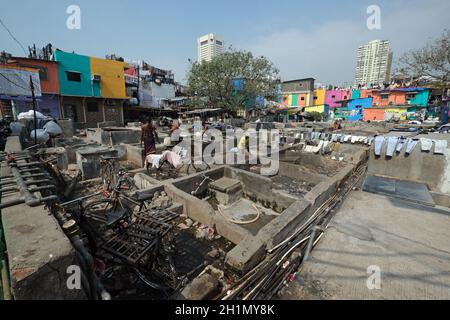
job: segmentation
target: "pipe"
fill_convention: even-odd
[[[307,254],[301,261],[297,260],[296,264],[301,268],[302,264],[307,258],[313,247],[318,243],[322,236],[332,217],[334,209],[340,205],[347,195],[359,181],[362,175],[365,171],[365,166],[361,165],[344,181],[338,186],[339,188],[334,195],[320,206],[301,227],[296,229],[288,238],[267,252],[270,253],[274,252],[273,255],[261,262],[245,276],[246,280],[241,279],[234,287],[226,293],[222,300],[226,300],[236,298],[245,292],[244,300],[249,299],[258,299],[262,293],[266,297],[280,288],[281,286],[276,283],[277,280],[281,279],[285,271],[281,272],[281,278],[280,277],[278,266],[294,249],[309,239],[310,240],[306,249],[303,245],[301,250],[305,250]],[[316,238],[316,234],[317,230],[322,230],[321,234]],[[305,236],[308,232],[312,232],[309,236]],[[320,226],[314,225],[318,223],[322,223]],[[275,291],[270,291],[275,287]]]
[[[5,260],[2,260],[1,263],[1,274],[3,293],[3,299],[6,300],[12,300],[12,298],[10,288],[9,278],[7,265]]]
[[[19,198],[9,201],[0,203],[0,209],[2,209],[6,208],[20,204],[26,203],[24,198]]]
[[[101,299],[106,300],[111,300],[111,297],[107,291],[106,291],[95,273],[94,266],[94,260],[92,256],[85,247],[84,243],[78,234],[70,234],[66,236],[68,236],[71,241],[73,246],[80,255],[83,261],[83,266],[87,274],[89,285],[89,291],[88,298],[96,300],[98,299],[97,291],[98,293],[99,291]],[[65,223],[67,219],[57,210],[52,210],[56,218],[61,226]],[[72,203],[75,201],[71,201],[68,203]]]
[[[98,280],[95,274],[94,267],[94,261],[92,257],[85,247],[83,241],[78,237],[80,236],[76,235],[72,237],[72,243],[74,247],[81,255],[85,261],[87,268],[88,275],[90,286],[90,291],[89,298],[92,299],[97,300],[97,284]]]
[[[315,241],[315,237],[317,230],[322,231],[322,228],[318,226],[315,226],[312,228],[312,232],[308,242],[307,247],[305,252],[303,261],[307,261],[309,257],[309,255],[312,249],[313,245]]]

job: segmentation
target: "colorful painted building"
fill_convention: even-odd
[[[428,101],[430,93],[430,90],[425,88],[398,88],[394,89],[374,90],[367,94],[373,96],[373,105],[382,107],[393,106],[412,105],[421,107],[425,107],[428,105]]]
[[[331,109],[341,106],[341,105],[340,101],[345,100],[350,100],[351,98],[351,91],[346,89],[336,89],[332,90],[326,90],[325,97],[325,104],[329,105]]]
[[[385,112],[384,108],[365,108],[363,111],[363,120],[366,121],[384,121]]]
[[[38,70],[34,68],[30,68],[11,65],[0,65],[0,99],[1,113],[2,117],[10,116],[16,119],[17,115],[21,112],[22,106],[30,105],[32,109],[32,95],[30,77],[34,87],[34,91],[36,99],[41,99],[42,95],[41,90]]]
[[[310,102],[311,98],[311,94],[307,93],[300,93],[298,94],[283,94],[282,97],[282,104],[286,107],[298,107],[302,108],[304,107],[311,106]]]
[[[316,89],[315,91],[314,89],[313,102],[313,106],[318,106],[323,105],[325,104],[325,100],[326,90],[324,89]]]
[[[59,95],[60,89],[58,71],[58,64],[53,61],[18,57],[14,57],[8,60],[8,65],[34,69],[38,71],[39,75],[39,79],[42,95],[43,96],[36,98],[37,110],[45,115],[52,117],[56,119],[60,118],[60,112]],[[18,101],[16,104],[19,112],[27,112],[33,108],[32,101]]]
[[[352,99],[344,101],[341,101],[341,106],[334,109],[334,119],[341,119],[349,121],[358,121],[363,119],[363,115],[364,109],[372,107],[372,98],[361,98],[357,99]]]
[[[329,116],[330,108],[328,105],[324,104],[325,105],[320,105],[308,107],[305,107],[304,111],[307,113],[316,112],[322,114],[323,118],[324,121],[328,120]]]
[[[359,89],[354,89],[352,90],[351,91],[351,99],[357,99],[361,98],[361,93]]]
[[[128,99],[125,89],[125,71],[127,68],[127,64],[119,61],[97,58],[56,50],[54,53],[54,59],[58,64],[58,71],[60,86],[60,96],[61,114],[67,118],[71,118],[82,127],[97,127],[98,123],[103,122],[114,122],[118,125],[122,125],[124,121],[123,114],[124,101]]]
[[[125,71],[128,67],[128,64],[118,61],[90,57],[90,61],[91,71],[93,78],[98,79],[93,81],[94,86],[94,90],[97,96],[104,98],[115,99],[127,99],[125,88]]]
[[[314,84],[315,78],[303,78],[305,79],[300,79],[282,82],[281,86],[282,88],[282,98],[281,103],[286,107],[304,107],[313,105],[313,100]]]

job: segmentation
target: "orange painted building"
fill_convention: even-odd
[[[365,108],[363,111],[363,120],[366,121],[384,121],[385,110],[381,108]]]
[[[375,90],[369,89],[364,89],[360,90],[360,97],[361,99],[368,98],[372,97],[373,99],[373,91]]]
[[[309,94],[305,93],[301,93],[299,94],[298,95],[298,106],[301,107],[305,107],[309,105],[308,100]]]
[[[41,92],[47,94],[59,94],[60,88],[58,73],[58,63],[53,61],[33,59],[29,58],[15,57],[9,60],[7,63],[12,65],[17,66],[36,69],[39,71],[39,75],[41,88]]]
[[[376,106],[380,106],[384,107],[392,105],[402,105],[406,104],[406,96],[405,92],[387,91],[374,91],[372,92],[373,100],[373,105]]]

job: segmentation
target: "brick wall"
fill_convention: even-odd
[[[115,105],[106,105],[105,103],[105,121],[115,121],[117,125],[122,126],[123,124],[123,102],[118,100],[117,99]]]
[[[78,128],[96,128],[99,122],[111,121],[115,121],[117,125],[122,126],[124,122],[123,119],[123,100],[113,100],[116,104],[106,103],[106,99],[98,99],[78,97],[63,97],[61,106],[63,110],[63,117],[69,117],[65,112],[64,105],[70,105],[74,106],[77,117],[76,126]],[[86,121],[85,123],[84,113],[86,113]]]
[[[98,122],[103,122],[103,100],[101,99],[86,99],[85,106],[86,113],[87,127],[92,128],[96,128]],[[97,111],[92,110],[92,107],[95,106],[96,104],[96,108],[93,108]]]

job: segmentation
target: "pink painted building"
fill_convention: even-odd
[[[332,90],[328,90],[326,91],[325,100],[325,104],[329,105],[330,108],[334,108],[339,107],[341,106],[341,102],[340,104],[339,101],[352,99],[351,98],[351,91],[346,89],[336,89]]]

